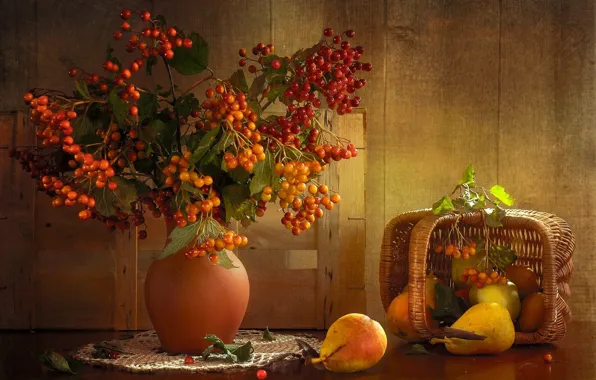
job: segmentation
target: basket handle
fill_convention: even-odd
[[[454,223],[458,216],[451,214],[445,215],[429,215],[418,222],[413,228],[410,239],[409,254],[408,289],[409,294],[408,299],[408,312],[410,323],[415,331],[422,337],[426,339],[433,337],[442,337],[442,330],[438,329],[431,330],[426,321],[426,288],[427,254],[429,248],[429,244],[432,233],[437,225],[447,223]]]

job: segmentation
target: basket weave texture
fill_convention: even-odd
[[[545,311],[543,325],[534,333],[516,332],[515,344],[535,344],[555,342],[563,337],[571,320],[571,312],[566,302],[570,296],[569,282],[573,269],[571,258],[575,247],[575,239],[568,224],[562,219],[552,214],[528,210],[508,209],[503,220],[503,227],[487,229],[493,243],[512,246],[519,256],[515,264],[529,266],[538,274],[540,286],[545,297]],[[413,328],[425,339],[444,337],[442,328],[434,329],[427,326],[425,316],[426,311],[425,278],[429,270],[447,284],[452,285],[451,274],[451,258],[442,253],[436,254],[432,248],[447,232],[449,228],[456,220],[457,216],[452,214],[436,216],[428,209],[404,213],[396,217],[388,223],[385,229],[381,251],[379,276],[381,297],[385,311],[407,283],[409,290],[409,318]],[[460,215],[459,228],[465,238],[484,235],[481,212]]]

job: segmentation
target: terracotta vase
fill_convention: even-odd
[[[236,268],[228,269],[211,263],[207,257],[187,259],[182,251],[161,260],[154,260],[148,270],[145,282],[145,301],[149,316],[160,340],[162,349],[171,353],[199,354],[211,344],[203,339],[207,334],[214,334],[227,343],[232,343],[247,309],[249,294],[249,284],[246,271],[240,260],[231,252],[226,252]],[[168,225],[168,235],[173,227]]]

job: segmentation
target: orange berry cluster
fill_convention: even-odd
[[[262,145],[257,143],[251,147],[247,147],[239,151],[236,156],[230,152],[226,152],[224,155],[224,160],[228,168],[231,169],[237,168],[239,164],[241,166],[248,172],[252,172],[255,163],[265,160],[266,156]]]
[[[116,175],[115,170],[107,159],[96,159],[92,154],[80,152],[74,155],[74,160],[69,160],[69,165],[74,171],[74,178],[87,178],[94,181],[95,188],[103,188],[107,185],[110,190],[116,190],[118,186],[116,182],[108,180]]]
[[[80,146],[76,145],[72,136],[74,129],[70,122],[77,117],[76,111],[65,111],[59,103],[55,101],[50,101],[49,96],[43,95],[36,98],[32,93],[29,92],[24,95],[24,101],[31,108],[30,119],[36,127],[36,136],[41,139],[41,143],[43,147],[53,146],[63,144],[63,150],[68,153],[74,154],[80,151]]]
[[[459,259],[462,258],[467,260],[471,256],[475,256],[476,252],[476,247],[477,247],[476,243],[472,241],[467,245],[463,245],[460,251],[458,246],[454,244],[449,244],[445,246],[445,249],[442,244],[437,244],[434,249],[435,253],[440,253],[444,252],[446,256],[451,256],[455,259]]]
[[[187,258],[203,257],[209,254],[209,260],[214,264],[219,261],[219,257],[217,253],[223,250],[223,249],[232,250],[237,247],[245,246],[248,244],[248,240],[246,236],[236,234],[230,230],[227,230],[223,236],[215,239],[210,237],[205,239],[201,242],[185,252]]]
[[[333,209],[335,203],[340,203],[341,197],[336,193],[329,196],[329,190],[327,186],[323,184],[318,186],[314,184],[306,185],[312,173],[317,174],[321,173],[325,169],[318,161],[306,162],[289,161],[285,164],[278,162],[275,166],[275,172],[284,178],[276,195],[280,198],[280,206],[284,209],[289,209],[281,220],[281,223],[295,235],[299,235],[303,230],[308,230],[316,219],[322,217],[324,213],[320,205],[328,210]],[[261,195],[261,201],[270,201],[273,189],[267,185]]]
[[[232,129],[242,134],[253,143],[261,142],[261,135],[256,129],[255,123],[258,119],[258,115],[251,110],[244,93],[236,93],[232,90],[218,83],[214,89],[208,88],[205,95],[208,99],[203,102],[201,106],[204,112],[202,116],[204,120],[200,120],[194,125],[199,129],[210,130],[215,128],[225,122],[232,127]],[[200,112],[195,115],[199,116]]]
[[[470,283],[478,288],[483,288],[485,285],[498,284],[506,285],[508,281],[506,277],[501,275],[495,271],[491,271],[487,273],[486,271],[479,271],[474,268],[468,268],[470,269],[465,269],[462,275],[462,281],[470,281]]]

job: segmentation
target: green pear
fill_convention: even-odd
[[[509,311],[512,321],[514,321],[518,318],[521,308],[521,304],[517,286],[509,280],[506,285],[498,284],[485,285],[484,287],[479,289],[474,286],[470,291],[469,298],[472,305],[483,303],[496,303],[504,307]]]

